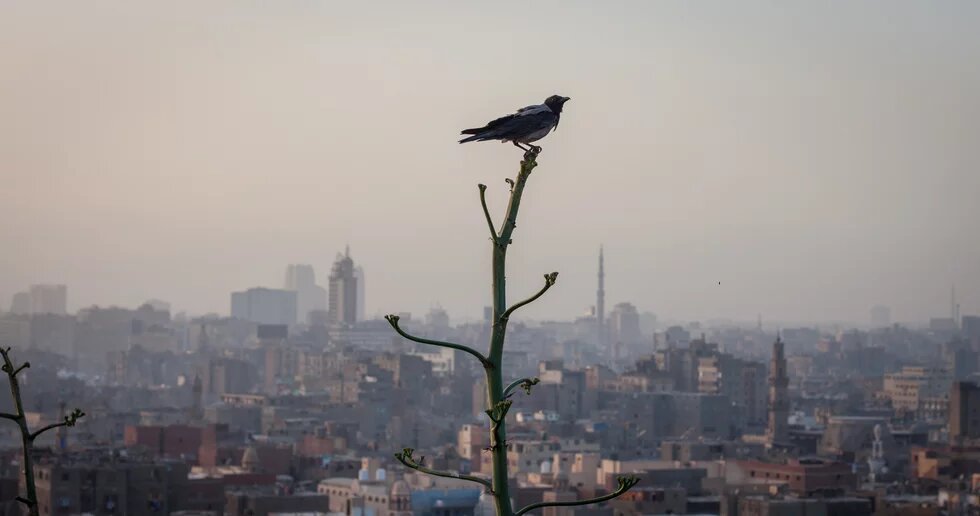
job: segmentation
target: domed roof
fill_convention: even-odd
[[[253,446],[248,446],[244,452],[241,461],[242,468],[249,470],[257,469],[260,465],[260,461],[257,449]]]
[[[398,480],[393,483],[391,489],[391,496],[407,496],[411,495],[411,490],[407,482],[403,480]]]

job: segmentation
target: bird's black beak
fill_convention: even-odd
[[[570,101],[570,97],[563,97],[562,99],[562,103],[564,103],[568,101],[569,99]]]

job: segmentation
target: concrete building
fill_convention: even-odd
[[[210,359],[207,373],[204,377],[205,389],[207,393],[216,397],[228,393],[249,393],[258,381],[258,371],[254,364],[245,360],[226,357],[218,357]]]
[[[891,311],[889,307],[881,305],[873,306],[870,312],[870,323],[873,328],[883,328],[891,325]]]
[[[291,325],[296,324],[298,315],[297,308],[297,292],[288,290],[263,288],[259,287],[240,292],[231,293],[231,313],[232,317],[260,324],[275,325]]]
[[[946,369],[917,366],[906,366],[899,372],[884,375],[883,394],[891,401],[892,407],[896,412],[909,412],[913,413],[919,410],[921,403],[928,399],[943,396],[950,392],[952,381],[952,375]]]
[[[741,428],[753,427],[760,428],[766,424],[767,413],[766,392],[766,373],[764,364],[736,358],[727,354],[718,354],[699,358],[698,373],[698,391],[707,394],[720,394],[728,396],[735,409],[736,425]]]
[[[317,493],[290,493],[288,487],[277,485],[275,486],[256,486],[236,487],[227,490],[224,515],[229,516],[265,516],[283,514],[322,514],[327,512],[329,507],[329,496]]]
[[[964,337],[976,345],[980,344],[980,316],[961,316],[961,332]]]
[[[325,311],[327,307],[327,290],[317,285],[314,268],[307,264],[292,264],[287,267],[284,285],[285,290],[295,291],[297,295],[297,315],[300,322],[308,322],[310,313],[316,311]]]
[[[180,463],[141,463],[132,461],[120,462],[108,460],[76,457],[75,460],[40,464],[35,466],[35,478],[40,516],[89,513],[100,514],[125,514],[133,516],[163,514],[168,514],[171,509],[179,505],[179,487],[187,481],[187,466]]]
[[[611,502],[616,514],[687,514],[687,493],[683,488],[675,487],[643,487],[637,486]]]
[[[968,382],[955,382],[952,387],[949,400],[949,436],[951,441],[958,442],[975,439],[980,439],[980,385]]]
[[[44,314],[65,315],[67,312],[67,287],[64,285],[53,285],[38,284],[30,286],[29,292],[30,300],[30,314]]]
[[[368,459],[364,459],[357,478],[331,478],[321,481],[318,486],[318,493],[329,496],[329,512],[344,514],[374,514],[378,516],[412,516],[412,490],[404,480],[399,480],[389,483],[386,471]]]
[[[850,492],[857,488],[857,476],[848,463],[827,461],[816,459],[792,459],[784,463],[753,460],[734,460],[726,470],[726,483],[730,485],[753,484],[785,485],[790,492],[800,496],[835,493],[840,494]]]
[[[626,302],[615,304],[609,315],[609,328],[611,338],[619,342],[626,344],[635,344],[640,343],[643,339],[640,329],[639,318],[639,314],[636,308],[633,304]]]
[[[872,514],[872,503],[870,499],[864,498],[833,498],[825,499],[817,498],[775,497],[763,495],[754,495],[739,498],[737,508],[737,516],[808,516],[812,515],[839,516],[860,516]]]
[[[18,292],[13,295],[11,299],[10,312],[15,315],[30,315],[31,311],[31,300],[29,292]]]

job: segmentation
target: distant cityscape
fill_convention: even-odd
[[[427,476],[400,466],[391,453],[412,446],[442,469],[477,475],[490,474],[483,379],[479,364],[461,352],[413,343],[398,336],[385,321],[365,316],[365,272],[345,249],[320,284],[311,264],[288,264],[281,288],[252,287],[229,294],[229,316],[173,316],[169,303],[155,299],[133,308],[94,306],[67,313],[68,286],[39,284],[13,296],[9,312],[0,314],[0,342],[32,365],[22,376],[30,419],[39,424],[61,420],[69,407],[82,407],[88,415],[77,427],[46,436],[37,471],[41,514],[233,514],[488,515],[494,512],[489,496],[466,481]],[[980,460],[980,316],[962,315],[953,289],[948,313],[917,329],[894,323],[887,305],[871,307],[867,326],[831,331],[810,327],[763,328],[703,324],[665,324],[627,301],[606,308],[604,250],[599,249],[596,297],[588,313],[563,321],[512,321],[503,363],[514,376],[540,378],[531,396],[515,395],[507,457],[516,476],[512,491],[522,504],[602,494],[615,488],[615,475],[635,472],[643,481],[629,494],[595,507],[576,507],[543,514],[932,514],[977,504]],[[403,327],[430,338],[486,347],[490,320],[453,323],[445,309],[434,306],[426,315],[400,314]],[[0,501],[19,490],[15,426],[0,424]],[[10,410],[10,398],[0,396],[0,411]],[[0,502],[11,515],[16,501]]]

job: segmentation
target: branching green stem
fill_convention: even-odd
[[[65,422],[58,422],[60,423],[55,423],[47,425],[36,431],[29,436],[32,441],[36,439],[44,432],[60,427],[67,426],[69,425]]]
[[[540,379],[536,377],[531,378],[524,378],[516,380],[507,386],[504,390],[504,397],[509,398],[512,393],[516,388],[521,387],[527,395],[530,395],[532,386],[537,385],[540,381]]]
[[[589,499],[563,502],[542,502],[531,504],[521,509],[515,513],[515,516],[520,516],[532,510],[545,507],[568,506],[579,506],[603,502],[618,497],[627,491],[639,482],[639,478],[635,477],[619,477],[617,490],[606,495]]]
[[[73,426],[79,418],[83,417],[84,413],[76,409],[62,422],[45,427],[35,433],[31,433],[28,427],[17,374],[29,366],[26,362],[19,367],[15,367],[10,355],[10,347],[0,347],[0,357],[3,363],[0,369],[7,374],[16,413],[0,413],[0,418],[12,420],[18,425],[21,436],[23,459],[23,471],[26,497],[17,496],[16,500],[27,506],[29,516],[39,516],[34,470],[33,442],[38,435],[52,428],[63,426]]]
[[[536,300],[546,292],[556,283],[558,272],[554,272],[544,275],[545,280],[545,284],[541,290],[529,298],[514,305],[505,311],[501,318],[504,320],[508,320],[511,314],[518,309]]]
[[[483,184],[479,184],[478,186],[480,194],[480,198],[482,207],[489,229],[492,241],[496,244],[498,238],[494,224],[486,202],[486,192],[487,186]]]
[[[486,449],[491,453],[492,475],[491,480],[428,469],[411,455],[414,450],[407,448],[394,456],[406,467],[436,476],[469,480],[485,486],[493,497],[497,516],[519,516],[539,507],[584,505],[604,501],[620,495],[637,483],[633,477],[621,478],[618,491],[605,496],[574,502],[555,502],[531,504],[515,514],[509,491],[506,428],[506,417],[512,402],[509,398],[519,386],[529,395],[531,387],[539,382],[539,378],[523,378],[504,386],[502,376],[503,350],[509,316],[516,310],[538,299],[556,283],[557,272],[546,274],[544,287],[533,296],[508,308],[506,301],[506,253],[516,226],[517,217],[524,189],[530,174],[536,166],[540,147],[533,147],[525,152],[517,178],[506,180],[510,187],[510,197],[500,229],[496,231],[486,200],[486,185],[479,184],[481,206],[491,235],[492,247],[492,321],[488,354],[486,356],[467,346],[415,337],[404,332],[398,325],[398,317],[392,314],[385,317],[399,335],[415,342],[461,350],[477,358],[485,366],[487,413],[490,420],[490,446]]]
[[[415,449],[409,448],[404,448],[402,452],[394,454],[395,458],[400,462],[407,467],[430,475],[447,478],[454,478],[473,482],[481,484],[489,490],[492,488],[490,481],[485,479],[469,475],[461,474],[457,472],[439,471],[428,468],[421,463],[423,459],[416,459],[413,455]]]
[[[78,422],[76,421],[85,415],[82,411],[76,408],[70,415],[65,416],[62,422],[50,424],[30,434],[30,440],[33,441],[42,434],[47,431],[60,427],[73,427]]]
[[[424,344],[455,349],[468,353],[478,359],[485,368],[492,367],[492,365],[487,358],[477,351],[467,346],[449,342],[427,339],[410,335],[400,328],[399,323],[400,316],[389,314],[384,317],[397,333],[408,340]]]

